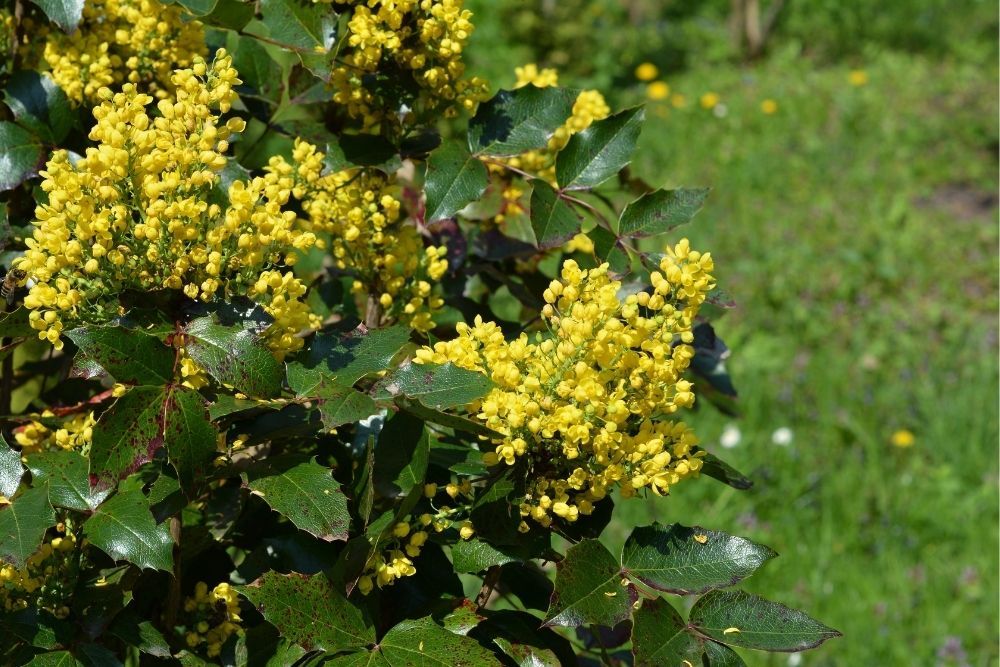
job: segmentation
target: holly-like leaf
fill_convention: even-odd
[[[156,451],[163,445],[163,420],[164,402],[167,392],[165,387],[135,387],[120,397],[110,409],[103,414],[93,429],[90,457],[90,481],[93,486],[108,486],[115,481],[126,476],[151,460]]]
[[[378,442],[374,452],[374,485],[381,495],[390,497],[407,496],[418,484],[422,489],[429,460],[429,440],[426,428],[420,420],[406,413],[397,413],[387,421],[379,435]]]
[[[750,479],[728,464],[712,454],[705,452],[701,472],[708,476],[718,480],[734,488],[741,490],[746,490],[752,487],[754,483]]]
[[[466,147],[457,141],[449,141],[430,154],[425,179],[426,207],[425,222],[429,223],[453,216],[471,202],[476,201],[484,194],[489,181],[487,170],[482,162],[471,155]]]
[[[84,355],[100,366],[118,381],[127,384],[166,384],[172,380],[175,352],[157,338],[146,333],[117,326],[93,326],[66,331],[65,335],[73,341]]]
[[[328,429],[333,429],[344,424],[353,423],[370,416],[375,413],[378,409],[373,399],[368,395],[349,387],[330,387],[315,392],[316,403],[324,426]]]
[[[331,384],[344,387],[350,387],[366,375],[387,369],[393,358],[409,340],[410,330],[403,325],[369,331],[362,326],[343,337],[326,334],[317,335],[308,348],[293,361],[287,363],[288,385],[300,396],[309,396],[321,386]]]
[[[298,528],[326,541],[346,540],[350,521],[346,498],[339,485],[332,477],[331,470],[311,460],[307,461],[277,458],[251,468],[245,475],[245,483],[252,492],[260,497],[274,510],[289,520]]]
[[[5,313],[0,313],[0,337],[6,338],[25,337],[33,337],[37,335],[37,331],[30,326],[28,316],[30,311],[22,306],[12,311]]]
[[[82,18],[84,0],[32,0],[45,13],[48,18],[59,26],[64,32],[71,33],[76,29]]]
[[[0,126],[0,191],[10,190],[29,178],[35,175],[42,162],[44,153],[41,145],[31,133],[15,124],[7,121],[1,121]]]
[[[332,653],[344,650],[367,647],[375,642],[375,629],[365,622],[361,612],[322,574],[309,577],[300,575],[282,575],[272,571],[249,585],[236,587],[238,591],[246,597],[268,621],[278,629],[282,636],[300,646],[307,651],[322,650]]]
[[[24,490],[9,506],[0,510],[0,559],[21,568],[32,554],[38,549],[46,531],[56,523],[54,511],[49,501],[46,486],[40,486]]]
[[[209,317],[202,317],[194,320],[185,327],[185,346],[188,354],[195,362],[222,384],[231,386],[248,396],[259,397],[273,397],[280,392],[283,375],[283,370],[259,336],[251,329],[238,326],[228,326],[217,324]]]
[[[492,387],[492,383],[486,375],[459,367],[450,363],[442,365],[408,363],[401,367],[380,383],[379,397],[384,399],[401,396],[419,400],[424,405],[440,410],[467,404],[485,395]]]
[[[513,562],[519,562],[523,559],[507,553],[483,540],[473,539],[459,541],[451,547],[451,555],[454,568],[456,572],[474,574],[496,565],[502,565]]]
[[[67,97],[52,79],[35,71],[18,71],[11,76],[4,89],[4,101],[11,110],[17,123],[28,129],[47,142],[55,144],[61,142],[72,128],[73,117]]]
[[[701,664],[702,642],[687,630],[685,622],[678,612],[666,601],[660,598],[643,601],[642,606],[633,616],[632,641],[636,667],[658,667],[662,665],[682,665],[685,661],[693,665]]]
[[[619,219],[619,233],[624,236],[639,237],[650,236],[662,234],[691,221],[701,208],[710,190],[704,188],[690,189],[659,190],[645,195],[627,205]]]
[[[110,494],[109,490],[91,489],[88,478],[89,463],[85,457],[74,451],[41,451],[30,455],[27,459],[33,485],[47,484],[50,502],[55,506],[85,512],[92,511]]]
[[[645,112],[640,106],[620,112],[602,120],[595,121],[591,126],[573,135],[565,147],[559,152],[556,162],[556,179],[562,189],[576,189],[593,187],[599,185],[616,174],[629,163],[641,130]]]
[[[171,654],[170,646],[161,632],[148,620],[144,620],[140,614],[133,608],[129,607],[115,616],[114,621],[110,628],[110,633],[130,645],[149,655],[161,658],[169,658]]]
[[[715,590],[700,598],[691,610],[689,624],[700,633],[719,642],[734,646],[770,651],[791,652],[811,649],[829,639],[841,636],[840,632],[826,626],[802,612],[739,590],[727,591]]]
[[[78,660],[68,651],[64,650],[42,653],[37,655],[32,658],[30,664],[33,667],[85,667],[83,663]]]
[[[627,540],[622,553],[622,570],[626,575],[655,589],[677,594],[695,594],[733,585],[750,575],[777,554],[769,548],[746,539],[720,532],[675,524],[668,526],[654,525],[636,528]]]
[[[612,627],[629,617],[633,603],[638,599],[638,593],[632,584],[622,585],[622,574],[618,563],[610,552],[597,540],[587,539],[576,544],[567,551],[565,559],[558,563],[555,586],[546,615],[545,624],[574,627],[587,624],[596,624]]]
[[[163,414],[163,440],[170,463],[177,472],[182,487],[187,490],[192,490],[204,479],[216,454],[218,432],[209,420],[206,402],[196,391],[179,386],[173,386],[167,391]]]
[[[218,0],[210,13],[201,17],[201,23],[234,31],[238,31],[245,27],[254,16],[254,4],[240,0]],[[237,68],[242,78],[243,71]]]
[[[740,656],[733,650],[725,645],[710,640],[704,642],[704,660],[708,667],[746,667],[746,664]]]
[[[520,643],[514,643],[502,638],[497,638],[493,641],[500,649],[520,667],[560,667],[561,664],[557,657],[551,650]]]
[[[601,262],[608,262],[611,270],[618,274],[626,274],[629,270],[631,261],[627,250],[622,241],[613,233],[602,227],[596,227],[587,233],[594,244],[594,255]]]
[[[533,189],[530,201],[530,219],[538,248],[550,248],[563,244],[580,231],[581,225],[580,219],[572,209],[562,200],[554,189],[542,180],[536,180],[533,184]]]
[[[468,139],[470,151],[475,155],[512,156],[530,150],[545,147],[549,139],[571,114],[578,91],[556,87],[539,88],[531,85],[513,90],[501,90],[490,100],[479,105],[477,112],[469,123]]]
[[[91,543],[117,561],[125,560],[142,569],[148,568],[171,571],[173,567],[173,543],[166,523],[157,525],[150,511],[148,503],[140,488],[134,487],[119,492],[99,506],[83,526],[84,533]]]
[[[503,438],[502,434],[487,427],[480,422],[458,415],[447,413],[429,408],[419,401],[403,398],[397,399],[397,404],[402,410],[419,418],[425,422],[447,427],[457,431],[494,438]]]
[[[317,47],[327,50],[332,46],[336,25],[337,15],[330,11],[329,7],[304,0],[262,0],[261,5],[262,22],[268,29],[268,38],[280,44],[296,50],[311,51]]]
[[[21,462],[20,455],[11,449],[1,433],[0,434],[0,495],[7,497],[12,497],[16,492],[20,484],[24,471],[24,467]]]
[[[439,626],[429,617],[403,621],[389,630],[379,643],[378,648],[386,662],[392,667],[416,667],[420,665],[439,665],[451,667],[484,667],[501,664],[495,654],[484,648],[474,640],[451,632]]]

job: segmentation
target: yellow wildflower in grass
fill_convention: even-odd
[[[464,9],[463,0],[334,0],[337,5],[351,5],[353,9],[338,57],[342,65],[332,72],[333,100],[342,105],[351,118],[360,119],[364,129],[372,129],[393,118],[405,125],[407,120],[399,117],[412,113],[424,119],[436,114],[454,118],[460,107],[470,111],[489,95],[488,84],[478,77],[466,78],[462,54],[474,29],[469,10]],[[365,83],[365,76],[395,68],[411,72],[421,90],[404,114],[393,108]]]
[[[97,122],[88,136],[96,143],[75,163],[66,151],[55,151],[42,174],[47,203],[37,206],[34,233],[17,265],[36,281],[24,301],[31,325],[58,350],[62,347],[61,333],[66,323],[107,321],[118,314],[118,296],[125,290],[181,290],[188,298],[208,301],[234,295],[249,295],[276,319],[264,334],[273,352],[280,357],[303,346],[295,331],[320,325],[317,317],[307,312],[301,301],[306,288],[285,269],[297,260],[296,251],[310,248],[318,241],[312,232],[300,228],[294,212],[282,210],[292,192],[262,177],[231,183],[226,206],[208,202],[226,164],[230,136],[245,128],[242,118],[220,119],[237,97],[232,88],[240,83],[230,57],[221,49],[212,65],[197,56],[192,68],[177,70],[171,78],[175,93],[157,102],[155,116],[149,106],[153,99],[128,82],[118,94],[102,88],[101,103],[93,112]]]
[[[205,582],[197,582],[194,595],[185,599],[184,606],[184,621],[187,629],[185,640],[189,648],[195,648],[204,644],[208,657],[216,657],[227,640],[234,634],[242,635],[243,630],[240,624],[242,620],[239,614],[239,604],[237,592],[226,582],[220,583],[210,590]]]
[[[670,87],[666,82],[660,81],[654,81],[647,86],[646,94],[648,99],[656,101],[660,101],[668,98],[670,93]]]
[[[204,31],[199,21],[183,21],[180,5],[163,5],[155,0],[87,0],[83,12],[83,19],[77,30],[69,35],[57,30],[48,32],[43,56],[50,69],[51,76],[74,103],[95,102],[102,87],[133,83],[141,91],[162,99],[171,90],[171,75],[174,69],[192,66],[194,57],[205,53]]]
[[[668,250],[651,276],[652,290],[619,298],[621,283],[610,278],[607,264],[585,271],[570,259],[563,264],[561,275],[545,292],[542,318],[550,333],[506,341],[498,325],[477,318],[473,325],[459,324],[457,338],[417,350],[417,363],[451,363],[489,375],[496,388],[468,408],[474,417],[505,436],[484,458],[489,464],[525,462],[532,482],[520,507],[521,515],[548,527],[554,516],[571,522],[588,513],[615,486],[627,498],[646,488],[662,495],[681,479],[698,474],[703,462],[693,449],[699,440],[685,424],[666,417],[695,403],[691,383],[682,377],[693,356],[693,321],[714,283],[712,255],[692,250],[686,239]]]
[[[15,430],[14,437],[23,454],[27,454],[45,451],[76,450],[84,453],[88,452],[92,437],[93,427],[96,423],[93,411],[84,411],[63,420],[59,428],[51,428],[39,421],[31,421],[26,425]],[[41,418],[54,418],[54,412],[47,410],[41,414]]]
[[[762,112],[767,115],[772,115],[776,113],[778,109],[778,103],[772,99],[766,99],[761,102],[760,107]]]
[[[355,274],[355,289],[379,300],[385,318],[403,322],[424,333],[434,327],[433,316],[444,304],[438,285],[448,268],[445,247],[425,246],[419,231],[413,223],[403,218],[398,188],[394,178],[376,170],[355,168],[328,174],[322,174],[324,154],[311,144],[297,139],[291,164],[281,156],[270,159],[265,180],[269,185],[283,191],[291,191],[300,202],[305,215],[300,225],[311,233],[330,236],[331,251],[336,268]],[[285,317],[309,318],[306,310],[299,310]],[[272,275],[269,284],[278,282]]]
[[[859,87],[864,86],[868,83],[869,79],[867,72],[864,70],[856,69],[850,71],[848,75],[848,80],[849,84],[855,87]]]
[[[891,435],[890,441],[893,446],[899,448],[907,448],[912,447],[915,443],[915,435],[910,431],[906,429],[899,429]]]
[[[720,96],[713,92],[707,92],[700,97],[699,101],[701,108],[708,110],[714,109],[720,103]]]
[[[659,71],[655,64],[648,62],[644,62],[636,67],[634,74],[638,80],[646,82],[653,81],[659,75]]]

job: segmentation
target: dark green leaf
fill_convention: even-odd
[[[0,125],[0,192],[12,189],[36,174],[39,167],[43,160],[43,149],[34,136],[24,129],[10,122],[2,121]]]
[[[619,233],[624,236],[638,237],[651,236],[665,233],[679,226],[690,222],[701,208],[708,194],[709,189],[694,189],[659,190],[648,194],[628,204],[622,213],[619,222]]]
[[[118,399],[110,409],[104,413],[94,427],[90,455],[91,484],[106,486],[138,469],[142,465],[150,461],[155,453],[163,444],[163,414],[166,391],[165,387],[135,387]]]
[[[64,32],[71,33],[76,29],[81,20],[84,4],[84,0],[32,0],[36,5],[43,10],[47,17],[59,26]]]
[[[519,557],[506,553],[500,549],[484,541],[477,539],[461,540],[451,547],[451,555],[454,568],[456,572],[474,574],[487,569],[492,566],[521,561]]]
[[[11,449],[1,433],[0,434],[0,495],[7,497],[12,497],[16,492],[20,484],[24,471],[24,467],[18,453]]]
[[[209,420],[206,402],[196,391],[179,386],[172,386],[167,393],[163,414],[163,438],[169,461],[177,472],[182,487],[187,490],[193,490],[199,482],[204,480],[217,451],[218,432]]]
[[[616,174],[629,163],[642,127],[645,112],[640,106],[620,112],[602,120],[595,121],[591,126],[573,135],[565,147],[559,152],[556,162],[556,179],[562,189],[573,189],[593,187],[599,185]]]
[[[282,368],[257,334],[250,329],[237,326],[226,326],[214,323],[209,316],[193,320],[185,329],[185,343],[187,352],[194,361],[222,384],[231,386],[248,396],[259,397],[272,397],[280,392],[283,375]]]
[[[519,643],[513,643],[503,638],[495,638],[494,642],[500,649],[520,667],[560,667],[561,663],[553,652],[547,649]]]
[[[703,646],[704,650],[704,661],[707,663],[706,667],[746,667],[746,664],[738,654],[727,646],[713,641],[705,641]]]
[[[26,561],[39,547],[46,531],[56,523],[55,514],[49,501],[46,486],[40,486],[24,490],[9,506],[0,510],[0,559],[13,564],[19,568],[24,567]]]
[[[468,138],[471,152],[478,155],[511,156],[530,150],[545,147],[549,139],[571,114],[578,91],[555,87],[540,88],[530,85],[513,90],[501,90],[491,100],[479,105],[477,112],[469,124]]]
[[[381,495],[390,497],[405,496],[418,484],[422,489],[429,459],[429,440],[427,432],[420,420],[406,413],[398,413],[388,420],[379,435],[374,454],[374,486]]]
[[[450,428],[457,431],[494,438],[503,438],[502,434],[487,427],[480,422],[458,415],[451,414],[429,408],[418,401],[404,398],[399,398],[396,403],[401,409],[427,422]]]
[[[238,31],[245,27],[254,16],[254,4],[241,0],[219,0],[211,13],[199,19],[205,24],[230,30]],[[242,79],[243,71],[238,69]]]
[[[51,613],[35,608],[34,607],[0,615],[0,637],[10,634],[33,647],[44,649],[56,649],[69,643],[75,629],[66,621],[56,619]]]
[[[442,365],[408,363],[401,367],[380,383],[380,398],[393,398],[402,396],[418,400],[425,405],[440,410],[467,404],[485,395],[492,387],[492,383],[486,375],[459,367],[449,363]]]
[[[88,478],[89,463],[85,457],[74,451],[43,451],[29,455],[28,464],[34,485],[47,484],[50,502],[55,506],[84,512],[94,510],[109,494],[109,490],[92,490]]]
[[[332,477],[331,470],[313,461],[298,461],[282,459],[273,460],[251,468],[246,474],[246,483],[253,493],[259,496],[274,510],[291,521],[296,527],[326,541],[347,540],[349,520],[346,498],[339,485]]]
[[[532,228],[534,232],[536,243],[539,248],[550,248],[563,244],[580,231],[581,225],[580,219],[574,211],[564,202],[553,188],[542,180],[534,180],[530,203],[530,215]]]
[[[814,648],[829,639],[841,636],[839,632],[822,624],[802,612],[742,591],[729,591],[715,590],[700,598],[691,611],[689,622],[696,630],[706,636],[728,645],[770,651],[800,651]]]
[[[440,665],[448,667],[477,667],[501,664],[496,656],[473,639],[452,633],[437,625],[429,616],[418,620],[406,620],[393,627],[379,643],[379,649],[385,659],[391,667],[422,667],[430,665]]]
[[[375,643],[375,629],[366,624],[359,609],[354,606],[322,574],[309,577],[294,574],[286,576],[273,572],[269,572],[250,585],[236,587],[238,591],[250,600],[267,621],[277,627],[282,636],[308,651],[323,650],[333,653],[354,648],[363,648]]]
[[[359,328],[342,337],[326,334],[316,335],[308,349],[287,365],[288,385],[300,396],[307,396],[325,383],[346,387],[352,386],[365,375],[385,370],[389,367],[393,358],[408,341],[410,336],[410,328],[403,326],[395,326],[369,331],[364,328]]]
[[[29,664],[32,667],[86,667],[68,651],[63,650],[45,653],[34,656]]]
[[[634,613],[632,634],[633,652],[635,659],[635,667],[658,667],[662,665],[681,665],[686,661],[692,665],[701,664],[702,642],[689,632],[682,617],[669,603],[662,599],[643,600],[641,608]]]
[[[182,6],[195,16],[200,17],[210,14],[216,8],[217,0],[176,0],[177,3]]]
[[[429,155],[425,181],[426,205],[425,222],[429,223],[442,219],[452,217],[469,203],[478,200],[484,193],[488,184],[488,174],[485,165],[478,159],[471,156],[467,148],[457,141],[449,141]]]
[[[576,544],[567,551],[565,559],[558,563],[555,586],[546,615],[545,625],[574,626],[594,624],[612,627],[629,617],[633,603],[638,599],[638,593],[632,584],[622,585],[622,574],[618,563],[609,551],[597,540],[587,539]]]
[[[602,227],[596,227],[588,233],[594,244],[594,253],[599,262],[608,262],[611,270],[618,274],[628,273],[631,263],[628,253],[622,241],[611,232]]]
[[[262,20],[268,31],[268,38],[293,49],[311,51],[318,46],[328,50],[332,45],[336,24],[337,15],[332,12],[329,5],[319,4],[303,0],[262,0],[261,5]]]
[[[731,586],[750,575],[777,554],[769,548],[746,539],[698,527],[691,528],[676,524],[665,526],[655,524],[634,529],[624,547],[622,555],[622,569],[625,574],[655,589],[677,594],[698,594],[712,589]]]
[[[28,318],[29,310],[25,308],[21,307],[6,313],[0,313],[0,337],[35,337],[38,332],[30,326]]]
[[[137,648],[142,652],[159,658],[169,658],[171,654],[169,645],[162,633],[149,620],[145,620],[134,610],[130,607],[117,615],[110,629],[110,633],[129,645]]]
[[[116,561],[125,560],[143,569],[152,568],[171,572],[173,565],[173,543],[166,523],[156,525],[145,497],[139,488],[130,488],[118,493],[98,507],[95,512],[83,525],[84,533],[93,545],[105,552]]]
[[[332,429],[344,424],[353,423],[370,416],[379,411],[373,399],[368,395],[349,387],[331,387],[318,390],[314,394],[324,427]]]
[[[747,490],[753,486],[753,482],[747,477],[725,462],[713,455],[706,452],[702,459],[703,465],[701,472],[734,488],[741,490]]]
[[[50,143],[56,144],[64,139],[72,127],[73,118],[67,97],[52,79],[35,71],[19,71],[12,75],[4,89],[4,101],[11,110],[17,123],[33,132],[38,136]]]
[[[470,517],[479,536],[494,544],[510,547],[519,547],[527,542],[526,536],[518,532],[517,528],[521,520],[516,501],[512,497],[517,489],[512,479],[513,475],[510,471],[506,471],[487,488],[477,494],[470,513]]]
[[[94,326],[66,331],[65,335],[73,341],[84,355],[99,365],[119,382],[130,384],[164,384],[172,381],[175,353],[157,338],[146,333],[117,326]]]

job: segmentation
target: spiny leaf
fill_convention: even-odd
[[[479,199],[485,191],[489,181],[486,167],[481,161],[470,154],[467,148],[457,141],[449,141],[430,154],[425,179],[426,207],[425,222],[429,223],[453,216],[468,204]]]
[[[259,397],[273,397],[280,392],[283,375],[282,368],[260,338],[253,330],[238,326],[227,326],[214,323],[210,317],[202,317],[194,320],[185,327],[185,344],[187,352],[194,361],[222,384],[229,385],[248,396]]]
[[[444,667],[482,667],[501,664],[496,656],[473,639],[452,633],[439,626],[429,617],[420,619],[403,621],[389,630],[379,643],[378,649],[391,667],[412,667],[427,665],[440,665]]]
[[[125,560],[142,569],[151,568],[170,572],[173,567],[173,543],[166,523],[156,525],[146,499],[140,488],[130,488],[118,493],[98,507],[93,515],[84,523],[83,530],[89,541],[116,561]]]
[[[459,541],[451,547],[451,555],[455,572],[475,574],[493,566],[522,561],[518,557],[505,552],[483,540],[475,539]]]
[[[746,490],[752,487],[753,483],[750,479],[728,464],[712,454],[705,452],[701,472],[708,476],[718,480],[734,488],[741,490]]]
[[[90,480],[92,485],[106,486],[126,476],[151,460],[156,451],[163,445],[163,415],[166,392],[165,387],[136,387],[121,396],[109,410],[103,414],[93,429],[92,442],[90,453]]]
[[[110,491],[91,489],[88,478],[89,464],[85,457],[74,451],[42,451],[28,455],[28,466],[32,475],[32,483],[36,486],[43,483],[48,486],[50,502],[55,506],[85,512],[93,510],[109,495]]]
[[[0,559],[20,568],[24,566],[28,558],[38,549],[46,531],[56,523],[54,511],[48,499],[47,487],[41,486],[24,490],[9,506],[0,510]]]
[[[349,523],[349,517],[346,498],[339,485],[332,477],[331,470],[311,460],[306,461],[279,457],[253,467],[245,475],[245,483],[251,491],[260,497],[274,510],[291,521],[296,527],[326,541],[346,540]]]
[[[556,162],[556,179],[562,189],[590,188],[599,185],[616,174],[629,163],[642,127],[644,112],[641,107],[635,107],[594,122],[591,126],[573,135],[565,147],[559,152]]]
[[[410,336],[410,328],[403,326],[394,326],[370,331],[361,327],[342,337],[326,334],[317,335],[308,348],[293,361],[287,363],[288,385],[300,396],[309,396],[319,387],[325,384],[349,387],[366,375],[388,369],[393,358],[408,341]]]
[[[67,34],[75,31],[82,18],[82,14],[85,2],[81,0],[32,0],[36,5],[55,23]]]
[[[627,205],[620,216],[618,232],[623,236],[641,237],[662,234],[689,222],[701,208],[710,190],[703,189],[686,189],[660,190],[650,193]]]
[[[11,122],[3,121],[0,124],[0,191],[10,190],[29,178],[35,175],[43,159],[43,148],[32,134]]]
[[[533,189],[530,201],[530,219],[538,248],[550,248],[565,243],[581,230],[581,220],[572,209],[560,198],[558,193],[548,184],[540,180],[536,180],[533,184]]]
[[[512,156],[526,151],[545,147],[549,139],[571,114],[578,91],[556,87],[539,88],[531,85],[513,90],[501,90],[490,100],[479,105],[477,112],[470,121],[468,135],[470,152],[477,155]]]
[[[312,51],[316,46],[327,50],[332,46],[336,25],[337,15],[329,10],[329,7],[302,0],[262,0],[261,5],[262,22],[267,27],[269,39],[296,50]]]
[[[632,650],[635,660],[635,667],[658,667],[662,665],[681,665],[686,661],[692,665],[700,664],[703,650],[701,641],[688,631],[682,617],[669,603],[662,599],[643,600],[642,607],[633,615]]]
[[[94,326],[70,330],[65,333],[90,360],[94,361],[118,381],[127,384],[165,384],[173,379],[174,352],[154,336],[119,326]]]
[[[163,415],[163,438],[169,461],[177,472],[182,487],[190,492],[204,479],[216,454],[218,432],[209,420],[206,402],[196,391],[179,386],[172,386],[167,392]]]
[[[332,429],[344,424],[353,423],[370,416],[376,413],[378,409],[373,399],[368,395],[349,387],[329,387],[314,392],[318,409],[325,428]]]
[[[7,497],[12,497],[16,492],[23,476],[24,470],[19,454],[11,449],[1,433],[0,434],[0,495]]]
[[[4,101],[11,110],[18,123],[50,143],[59,143],[66,137],[73,124],[73,117],[67,97],[51,78],[34,71],[18,71],[11,76],[4,89]]]
[[[596,624],[611,627],[630,616],[632,604],[638,599],[638,593],[632,584],[622,586],[622,574],[618,563],[609,551],[597,540],[587,539],[576,544],[567,551],[566,558],[558,563],[555,586],[546,615],[545,625],[557,625],[574,627],[587,624]]]
[[[459,367],[449,363],[442,365],[408,363],[401,367],[380,383],[379,398],[387,399],[402,396],[418,400],[425,405],[440,410],[467,404],[485,395],[492,387],[492,383],[486,375]]]

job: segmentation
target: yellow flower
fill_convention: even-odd
[[[864,70],[856,69],[850,71],[848,75],[848,81],[852,86],[857,87],[865,86],[869,80],[868,73]]]
[[[910,431],[906,429],[901,429],[894,432],[891,436],[890,441],[893,446],[899,448],[907,448],[912,447],[915,443],[915,435]]]
[[[638,80],[646,82],[654,80],[658,76],[659,72],[658,68],[653,63],[645,62],[636,67],[634,74]]]
[[[666,99],[670,93],[670,87],[665,81],[655,81],[647,85],[647,97],[651,100],[657,101]]]
[[[760,108],[762,112],[767,115],[772,115],[777,112],[778,108],[777,102],[772,99],[766,99],[761,102]]]
[[[699,101],[702,108],[710,110],[716,107],[720,101],[720,96],[713,92],[707,92],[701,96]]]
[[[676,93],[671,96],[670,103],[675,108],[681,108],[685,107],[687,103],[687,99],[685,95],[678,93]]]

